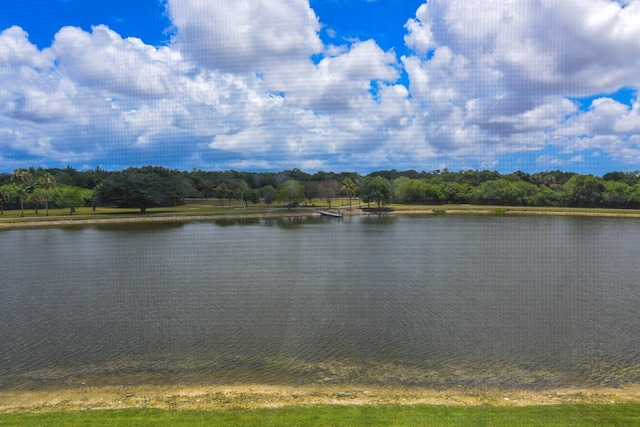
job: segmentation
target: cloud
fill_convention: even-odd
[[[583,96],[597,92],[613,92],[623,85],[638,85],[638,76],[634,70],[639,64],[640,45],[637,41],[640,37],[640,2],[631,0],[626,7],[609,0],[594,0],[587,3],[578,0],[558,1],[545,1],[527,0],[515,2],[489,2],[478,0],[433,0],[419,8],[416,17],[407,22],[408,34],[404,40],[420,54],[446,46],[456,55],[462,55],[482,70],[498,71],[508,88],[533,88],[539,91],[577,96]]]
[[[158,49],[144,44],[139,38],[124,38],[104,25],[92,27],[92,32],[88,33],[76,27],[64,27],[56,35],[51,49],[59,63],[59,71],[67,75],[79,84],[126,96],[144,98],[149,97],[156,98],[169,94],[172,69],[171,62],[181,59],[178,53],[167,48]]]
[[[581,137],[582,132],[596,134],[625,133],[636,129],[636,116],[620,105],[594,103],[590,112],[582,112],[570,98],[614,92],[624,87],[638,87],[640,82],[637,70],[640,65],[640,1],[628,1],[625,5],[607,0],[596,0],[586,3],[575,0],[563,1],[547,1],[489,2],[478,0],[432,0],[419,7],[415,18],[407,20],[405,41],[415,54],[403,56],[402,61],[409,78],[412,99],[424,105],[424,130],[426,140],[444,155],[461,155],[472,150],[471,146],[480,147],[498,158],[501,153],[543,148],[548,144],[557,144],[556,135]],[[571,137],[562,139],[571,145]]]
[[[252,72],[261,72],[294,61],[306,61],[311,55],[322,52],[323,46],[317,33],[321,27],[307,0],[217,0],[213,2],[204,2],[200,0],[169,0],[167,6],[169,14],[176,31],[173,43],[183,51],[189,59],[204,67],[235,73]]]
[[[640,83],[640,0],[623,1],[595,0],[589,2],[540,0],[492,2],[476,0],[431,0],[418,8],[415,17],[407,20],[404,52],[384,51],[375,40],[351,40],[340,46],[322,44],[318,17],[307,0],[239,0],[233,1],[167,0],[167,11],[173,25],[171,42],[164,46],[149,46],[137,38],[126,38],[103,24],[86,31],[75,27],[61,27],[49,48],[38,49],[19,26],[0,32],[0,150],[6,159],[23,157],[37,164],[78,162],[126,166],[132,162],[165,163],[172,167],[261,168],[297,167],[369,170],[387,166],[402,169],[505,167],[504,160],[524,151],[534,167],[588,163],[596,151],[609,160],[630,164],[640,159],[640,105],[636,98]],[[625,87],[635,98],[623,102],[610,95]]]
[[[342,112],[354,109],[363,98],[371,98],[372,82],[395,82],[399,76],[396,66],[397,59],[392,52],[384,52],[373,40],[361,42],[356,42],[343,52],[323,58],[317,65],[310,64],[302,70],[295,70],[296,72],[283,72],[267,76],[265,81],[271,89],[286,93],[287,100],[298,106],[306,107],[323,112]]]
[[[0,33],[0,62],[3,66],[18,67],[23,66],[38,69],[47,69],[53,65],[51,56],[46,52],[40,52],[35,45],[31,44],[28,39],[28,34],[21,28],[17,26],[13,26],[1,32]]]

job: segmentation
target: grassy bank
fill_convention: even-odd
[[[301,216],[310,216],[316,214],[318,209],[328,209],[327,203],[321,200],[315,200],[310,205],[292,209],[261,204],[250,205],[246,208],[236,201],[222,203],[214,200],[190,200],[185,204],[177,207],[149,209],[143,216],[137,209],[113,208],[77,208],[75,215],[69,215],[69,209],[51,209],[48,217],[43,211],[25,210],[25,216],[21,218],[19,210],[4,211],[0,218],[0,229],[27,227],[53,226],[71,224],[114,222],[165,221],[207,220],[241,218],[267,218]],[[607,209],[548,207],[518,207],[467,205],[406,205],[392,204],[383,212],[366,209],[366,205],[362,204],[363,210],[359,209],[356,203],[350,211],[349,206],[334,203],[331,208],[341,208],[345,215],[389,214],[446,215],[474,214],[495,215],[548,215],[571,216],[628,217],[640,217],[640,211],[631,209]]]
[[[0,425],[43,426],[75,425],[92,426],[148,426],[152,425],[195,426],[229,425],[248,426],[355,426],[359,425],[378,426],[412,426],[423,425],[446,426],[640,426],[640,404],[611,404],[607,405],[563,405],[520,407],[466,407],[422,405],[336,406],[323,405],[302,407],[255,410],[201,411],[172,411],[143,408],[107,411],[74,411],[68,412],[4,414],[0,416]]]
[[[273,426],[279,425],[314,426],[390,425],[479,426],[566,426],[640,426],[640,385],[629,385],[617,388],[561,389],[532,390],[528,389],[515,390],[477,387],[432,388],[321,386],[285,386],[249,385],[197,387],[185,385],[146,386],[109,386],[30,391],[0,392],[0,426],[116,425],[133,426],[163,425],[180,426],[238,425]]]

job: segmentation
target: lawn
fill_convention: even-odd
[[[160,425],[183,426],[212,426],[217,425],[252,426],[414,426],[422,425],[447,426],[640,426],[640,403],[623,404],[574,404],[519,407],[473,406],[393,405],[360,406],[322,405],[269,409],[207,411],[174,411],[144,408],[119,410],[96,410],[6,414],[0,415],[0,426],[56,426],[71,425],[94,426],[145,426]]]

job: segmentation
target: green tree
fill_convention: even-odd
[[[364,201],[368,203],[371,202],[375,202],[379,208],[390,203],[392,196],[392,188],[390,182],[385,178],[381,176],[376,176],[372,178],[368,176],[365,180],[364,189],[362,196]]]
[[[183,177],[179,178],[173,178],[177,183],[177,187],[182,199],[194,197],[198,197],[198,192],[195,186],[191,180]]]
[[[312,182],[309,182],[305,183],[304,188],[305,186],[305,197],[309,202],[309,204],[313,204],[313,199],[321,197],[320,192],[320,182],[310,181]]]
[[[444,203],[450,198],[450,193],[454,188],[456,183],[436,182],[430,182],[426,184],[424,196],[424,201],[428,203],[432,203],[439,204]]]
[[[254,204],[258,204],[260,201],[260,190],[250,188],[244,191],[244,197],[245,203],[250,202]]]
[[[427,185],[426,181],[419,179],[413,179],[405,177],[401,177],[394,180],[393,187],[394,187],[393,196],[394,200],[400,203],[420,203],[425,201],[426,197]]]
[[[637,184],[640,180],[640,171],[636,171],[632,172],[610,172],[603,175],[603,181],[618,181],[623,182],[631,186]]]
[[[342,182],[341,188],[341,192],[348,198],[349,202],[349,208],[351,211],[352,205],[352,198],[356,196],[358,191],[357,185],[350,177],[346,177]]]
[[[504,205],[507,191],[506,188],[510,184],[508,180],[492,180],[483,182],[473,189],[471,197],[472,201],[477,204]]]
[[[32,207],[35,211],[36,216],[38,214],[41,207],[45,207],[47,203],[45,193],[43,189],[35,187],[27,196],[26,203]]]
[[[249,187],[245,181],[240,180],[237,184],[236,187],[236,192],[237,196],[241,201],[242,204],[245,209],[247,206],[245,199],[245,193],[249,188]]]
[[[472,199],[475,203],[482,204],[508,205],[517,206],[528,205],[534,199],[536,194],[539,190],[537,186],[533,184],[519,180],[516,176],[510,180],[502,178],[497,180],[485,181],[473,190],[472,195]]]
[[[231,198],[233,194],[225,182],[220,184],[214,189],[214,193],[216,197],[220,202],[221,206],[224,206],[224,201],[227,199]]]
[[[604,182],[604,188],[602,194],[602,201],[604,206],[615,208],[635,207],[632,196],[632,187],[623,181],[618,181],[610,180]]]
[[[266,205],[271,205],[276,199],[276,189],[271,185],[267,185],[260,190],[260,194],[262,198],[263,198]]]
[[[318,188],[320,195],[328,204],[331,210],[331,203],[335,198],[339,197],[340,191],[340,185],[338,181],[332,179],[330,180],[320,182]]]
[[[0,215],[4,215],[5,204],[6,205],[12,202],[17,195],[17,191],[15,185],[11,184],[5,184],[0,187]]]
[[[56,181],[54,176],[48,172],[44,172],[38,179],[37,183],[38,187],[43,189],[44,191],[45,200],[46,216],[49,216],[49,196],[50,190],[56,186]]]
[[[559,206],[561,203],[561,195],[560,193],[545,185],[537,186],[534,194],[528,197],[527,205],[532,206]]]
[[[209,179],[203,179],[203,180],[199,182],[198,186],[201,190],[202,194],[205,199],[208,199],[214,192],[215,186],[213,182]]]
[[[84,205],[83,189],[78,187],[72,186],[65,186],[60,188],[57,195],[56,201],[56,205],[61,208],[70,208],[69,214],[72,215],[75,213],[76,208]]]
[[[574,175],[563,185],[563,192],[568,205],[582,207],[596,207],[600,205],[602,200],[602,194],[604,190],[604,182],[600,179],[590,174],[588,175]]]
[[[628,196],[629,198],[629,206],[635,208],[639,208],[640,206],[640,184],[636,184],[630,187],[630,192]]]
[[[304,186],[297,181],[291,179],[284,182],[280,187],[277,192],[276,196],[276,200],[287,203],[286,204],[289,209],[297,205],[304,200],[305,196],[305,191]]]
[[[94,198],[99,205],[113,206],[127,208],[138,208],[143,215],[148,208],[176,206],[184,202],[180,188],[180,182],[178,178],[168,173],[162,175],[154,168],[131,168],[124,171],[114,173],[107,178],[96,188]]]

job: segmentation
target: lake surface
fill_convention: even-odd
[[[349,383],[434,386],[479,385],[530,387],[573,385],[614,385],[640,381],[640,220],[617,218],[466,216],[444,215],[328,218],[296,218],[151,224],[83,226],[0,231],[0,389],[44,387],[64,384],[185,382],[190,383],[260,382],[278,384],[322,384]]]

